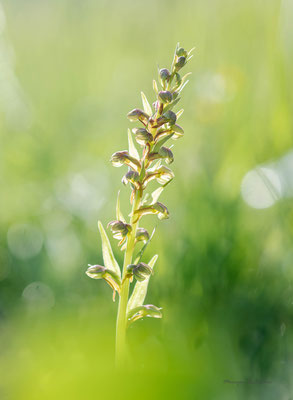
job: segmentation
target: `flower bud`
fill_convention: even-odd
[[[136,279],[138,281],[143,281],[147,278],[152,274],[152,268],[148,265],[142,262],[136,265],[134,264],[127,265],[127,274],[129,275],[133,275]]]
[[[171,164],[174,160],[174,157],[172,152],[169,148],[165,147],[161,147],[158,153],[163,158],[164,158],[167,164]]]
[[[176,53],[177,56],[180,57],[182,56],[186,58],[188,54],[186,50],[185,49],[181,47],[181,48],[178,49]]]
[[[119,151],[115,153],[112,155],[110,160],[115,167],[120,167],[125,164],[129,166],[136,171],[140,169],[140,162],[136,159],[133,157],[129,155],[128,151],[124,150],[126,151]]]
[[[179,125],[178,124],[174,124],[172,127],[172,130],[174,133],[172,137],[173,139],[177,139],[183,136],[184,132],[183,128]]]
[[[134,186],[138,188],[139,175],[136,171],[130,170],[123,176],[122,181],[122,182],[125,186],[129,182],[134,185]]]
[[[132,229],[131,225],[130,225],[119,220],[114,220],[109,223],[108,226],[111,230],[114,235],[113,236],[115,239],[122,240]]]
[[[166,123],[170,123],[170,125],[174,125],[176,121],[177,118],[175,113],[173,111],[169,110],[163,114],[159,119],[158,117],[157,123],[159,126],[164,124]]]
[[[162,81],[167,81],[170,77],[171,74],[170,73],[168,69],[164,68],[160,70],[159,73],[160,77]]]
[[[136,239],[137,243],[139,241],[143,241],[145,244],[149,239],[150,237],[148,231],[146,229],[142,228],[138,228],[136,234]]]
[[[184,56],[180,56],[175,64],[175,70],[178,71],[186,64],[186,58]]]
[[[160,91],[158,94],[159,99],[164,103],[169,103],[171,102],[173,97],[171,92],[169,91]]]
[[[151,133],[149,133],[146,129],[142,128],[136,128],[132,129],[132,131],[135,135],[136,142],[142,145],[147,145],[145,144],[153,141],[153,137]]]
[[[148,121],[149,117],[145,112],[139,109],[134,109],[127,114],[127,118],[131,121],[135,121],[139,120],[139,121],[147,123],[146,122]]]
[[[87,269],[86,274],[90,277],[94,279],[102,279],[104,276],[107,269],[103,266],[99,265],[90,265],[89,263],[89,268]]]

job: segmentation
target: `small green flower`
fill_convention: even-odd
[[[136,242],[142,241],[142,242],[146,243],[150,238],[149,234],[147,230],[143,228],[138,228],[136,234]]]
[[[127,316],[129,325],[139,319],[146,317],[158,318],[162,318],[162,313],[161,310],[163,309],[150,304],[147,305],[139,306],[130,310]]]
[[[113,301],[115,301],[115,295],[117,291],[119,295],[120,293],[121,285],[121,281],[118,275],[113,271],[112,270],[100,265],[92,265],[88,264],[89,268],[87,269],[86,273],[90,278],[95,279],[104,279],[109,285],[113,290]]]
[[[158,118],[157,122],[158,126],[160,126],[166,123],[170,123],[168,124],[173,125],[176,123],[176,119],[177,119],[176,115],[173,111],[169,110],[167,112],[163,114],[160,118]]]
[[[164,185],[168,184],[174,177],[174,174],[172,170],[167,167],[163,165],[155,169],[151,169],[147,170],[147,172],[142,184],[144,189],[145,188],[147,184],[151,181],[155,179],[159,184]]]
[[[151,133],[149,132],[144,128],[133,128],[132,131],[134,133],[136,141],[141,145],[144,146],[148,143],[150,143],[153,141],[153,137]]]
[[[169,218],[169,213],[167,207],[163,204],[159,202],[157,202],[153,204],[148,206],[143,206],[137,210],[136,209],[135,213],[137,216],[137,222],[142,216],[146,215],[151,214],[157,215],[160,220]]]
[[[186,57],[182,56],[181,57],[180,56],[175,64],[175,68],[176,72],[180,70],[186,63]]]
[[[111,161],[114,167],[120,167],[124,165],[126,165],[132,168],[133,170],[138,171],[139,171],[141,167],[140,163],[137,159],[132,156],[129,155],[128,151],[124,150],[126,151],[119,151],[115,153],[111,156]]]
[[[148,265],[142,262],[138,264],[131,264],[127,266],[127,273],[129,277],[134,276],[137,281],[143,281],[147,278],[152,274],[152,268]]]
[[[186,58],[188,54],[188,53],[185,49],[181,47],[182,48],[180,48],[176,51],[176,55],[179,57],[180,57],[182,56]]]
[[[169,91],[160,91],[158,94],[159,100],[160,100],[164,103],[170,103],[172,101],[173,97],[172,93]]]
[[[129,182],[134,188],[139,189],[140,186],[139,181],[139,176],[138,172],[131,170],[130,170],[123,176],[122,181],[122,182],[125,186]]]
[[[159,73],[160,77],[163,82],[166,81],[168,81],[171,75],[169,70],[165,68],[164,68],[160,70]]]
[[[123,222],[119,220],[115,220],[108,223],[108,228],[109,226],[111,230],[115,239],[121,240],[130,233],[132,229],[131,225]]]
[[[134,109],[128,113],[127,116],[130,121],[136,121],[138,120],[144,123],[145,125],[148,121],[149,117],[149,115],[143,111],[139,109]]]

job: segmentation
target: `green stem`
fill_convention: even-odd
[[[129,294],[129,279],[125,278],[126,274],[126,269],[129,264],[131,264],[135,243],[135,239],[138,222],[134,222],[135,218],[134,212],[138,209],[140,205],[141,195],[140,191],[137,191],[134,199],[133,204],[130,223],[132,227],[132,229],[128,237],[124,260],[122,278],[122,284],[119,301],[116,326],[116,363],[117,367],[122,367],[125,363],[127,353],[126,346],[126,339],[127,317],[127,306]]]

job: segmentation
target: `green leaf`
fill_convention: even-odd
[[[144,179],[146,171],[145,170],[145,164],[144,159],[142,162],[140,175],[139,176],[140,181],[142,181]]]
[[[176,113],[177,121],[183,113],[184,111],[184,109],[181,109]]]
[[[181,98],[179,97],[176,98],[176,99],[164,107],[164,112],[165,112],[171,109],[179,102]]]
[[[150,277],[150,276],[141,282],[138,281],[135,286],[131,296],[128,302],[127,309],[128,312],[137,307],[138,307],[142,306],[146,296],[147,292],[148,284]],[[153,269],[158,257],[158,255],[154,255],[148,264],[152,269]]]
[[[195,48],[194,46],[188,53],[187,56],[190,56],[192,52]]]
[[[178,50],[180,45],[179,42],[178,42],[176,46],[173,59],[171,67],[171,70],[172,72],[175,64],[177,51]]]
[[[156,80],[153,80],[153,89],[156,94],[158,94],[158,86]]]
[[[117,220],[119,220],[123,222],[127,222],[126,221],[120,209],[120,191],[118,191],[116,207],[116,216]]]
[[[181,92],[188,83],[190,81],[188,80],[182,84],[179,90],[179,93],[181,93]]]
[[[154,166],[150,169],[154,171],[161,167],[161,164],[162,160],[160,159],[153,165]],[[150,170],[149,168],[148,172]]]
[[[162,308],[157,307],[153,305],[141,305],[143,306],[136,307],[128,312],[127,317],[128,326],[132,323],[142,318],[147,317],[158,318],[162,318],[162,311],[161,313]]]
[[[189,76],[193,73],[191,72],[189,72],[185,74],[181,79],[181,85],[180,86],[184,83],[188,76]]]
[[[129,154],[133,157],[138,160],[140,159],[139,154],[135,146],[133,141],[132,136],[130,129],[128,129],[128,138],[129,150]]]
[[[100,233],[102,241],[102,251],[104,263],[105,267],[117,274],[120,279],[121,279],[121,273],[120,268],[114,256],[109,239],[103,227],[102,223],[98,220],[98,226]]]
[[[163,144],[173,136],[174,132],[173,132],[169,134],[164,137],[156,143],[152,151],[152,152],[157,153]]]
[[[164,189],[164,186],[162,186],[160,187],[153,192],[152,191],[151,197],[152,195],[152,203],[150,204],[153,204],[157,202],[161,194]]]
[[[141,91],[141,95],[143,107],[145,112],[150,116],[153,114],[152,109],[144,93],[142,92]]]

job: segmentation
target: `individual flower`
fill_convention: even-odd
[[[142,262],[138,263],[140,264],[131,264],[127,266],[127,273],[128,277],[130,277],[134,276],[136,280],[142,282],[152,274],[152,268],[148,265]]]
[[[86,273],[90,278],[95,279],[104,279],[109,285],[113,290],[113,301],[115,301],[115,298],[116,290],[120,295],[121,281],[118,275],[113,271],[103,266],[99,265],[92,265],[88,264],[89,268],[87,269]]]
[[[146,215],[151,214],[157,215],[160,220],[169,218],[169,213],[167,207],[163,204],[159,202],[157,202],[153,204],[140,207],[139,209],[135,211],[135,215],[137,215],[137,222],[142,216]]]
[[[168,184],[174,177],[174,174],[172,170],[167,167],[163,165],[156,169],[148,169],[145,177],[142,184],[144,189],[145,188],[147,184],[151,181],[155,179],[159,184],[164,185]]]
[[[158,94],[159,100],[164,103],[170,103],[172,101],[173,97],[172,93],[169,91],[160,91]]]
[[[173,111],[169,110],[168,109],[162,116],[157,119],[157,125],[160,126],[164,124],[169,123],[170,125],[174,125],[176,123],[176,119],[177,119],[176,115]]]
[[[153,137],[151,133],[149,132],[144,128],[133,128],[132,131],[134,133],[136,141],[141,145],[144,146],[148,143],[152,142],[153,141]]]
[[[139,171],[141,167],[140,163],[137,159],[130,155],[129,154],[127,150],[123,150],[125,151],[119,151],[115,153],[111,156],[111,160],[110,160],[115,167],[120,167],[124,165],[126,165],[130,167],[135,171]]]
[[[138,120],[144,123],[145,124],[147,124],[149,117],[150,116],[143,111],[139,109],[134,109],[128,113],[127,116],[130,121],[136,121]]]
[[[150,238],[149,234],[147,230],[143,228],[138,228],[136,234],[136,242],[142,241],[142,242],[146,243]]]
[[[128,325],[138,320],[139,319],[146,317],[158,318],[162,318],[162,313],[161,310],[163,309],[150,304],[147,305],[144,305],[136,307],[129,311],[127,317],[128,321]]]
[[[114,238],[120,240],[120,243],[118,244],[122,244],[126,236],[130,233],[132,229],[131,225],[124,222],[120,220],[116,220],[109,222],[108,227],[110,227],[111,230]]]

